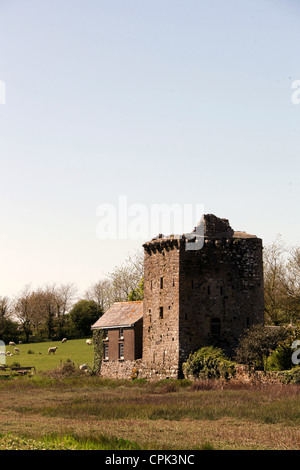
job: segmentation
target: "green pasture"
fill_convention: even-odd
[[[11,366],[15,363],[19,363],[21,367],[29,367],[31,366],[36,368],[36,372],[54,369],[62,363],[70,360],[77,366],[85,364],[92,368],[93,366],[93,345],[86,345],[86,339],[79,339],[75,340],[69,340],[63,344],[61,341],[55,341],[36,343],[30,343],[13,346],[6,345],[6,351],[12,352],[13,356],[6,356],[6,365]],[[56,346],[58,348],[55,353],[48,354],[48,348]],[[20,351],[20,353],[13,351],[16,346]]]

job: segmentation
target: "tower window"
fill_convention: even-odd
[[[211,292],[210,287],[209,285],[207,288],[207,293],[209,296]]]
[[[163,315],[164,311],[163,313],[163,307],[160,307],[160,312],[159,313],[160,319],[163,319]]]
[[[220,286],[220,295],[223,295],[223,288],[224,287]]]
[[[194,282],[192,279],[191,284],[191,289],[194,289]]]
[[[216,338],[220,337],[221,331],[221,323],[220,319],[214,318],[211,321],[211,335],[215,338]]]
[[[161,277],[160,280],[160,289],[163,289],[163,277]]]

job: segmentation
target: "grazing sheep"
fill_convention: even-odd
[[[18,348],[14,348],[14,352],[15,351],[19,353],[20,353],[20,350]]]
[[[10,345],[15,346],[16,344],[14,342],[10,341],[9,344]]]
[[[59,347],[50,347],[48,350],[48,354],[53,353],[53,354],[57,351],[55,350]]]
[[[87,340],[86,341],[87,346],[88,345],[92,345],[92,341],[89,339]]]
[[[88,368],[89,367],[85,364],[83,364],[79,366],[79,369],[83,371],[87,370]]]
[[[61,342],[64,343],[67,341],[67,338],[63,338]]]

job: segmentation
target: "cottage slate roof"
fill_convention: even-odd
[[[136,322],[142,319],[143,313],[143,301],[134,301],[132,302],[116,302],[92,325],[92,329],[110,328],[125,327],[133,326]]]

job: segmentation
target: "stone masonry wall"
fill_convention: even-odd
[[[214,240],[206,239],[203,249],[196,251],[189,251],[181,250],[180,269],[180,362],[184,362],[191,351],[205,345],[212,344],[223,348],[227,353],[232,354],[238,343],[240,336],[247,327],[257,323],[263,323],[264,319],[262,254],[262,242],[259,238],[239,239]],[[220,323],[220,337],[212,336],[212,321]]]
[[[143,320],[143,363],[147,369],[152,370],[159,368],[165,370],[178,369],[179,353],[179,247],[178,240],[169,240],[167,243],[159,241],[150,244],[149,250],[145,247],[144,270],[144,297]]]

